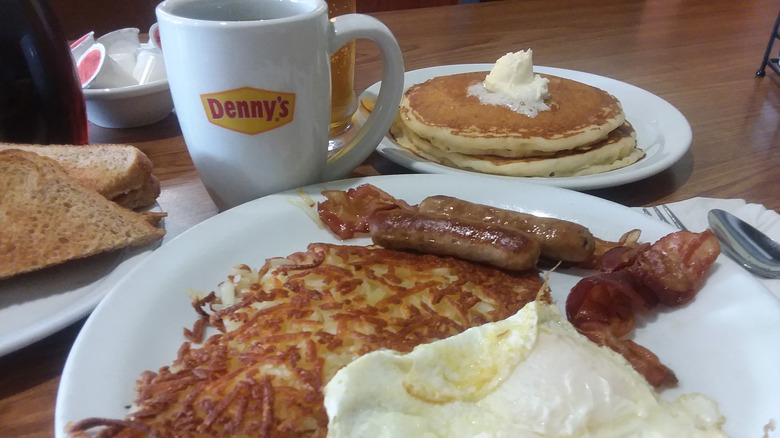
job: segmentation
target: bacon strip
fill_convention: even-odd
[[[375,211],[397,209],[414,210],[411,206],[404,201],[397,199],[371,184],[364,184],[346,191],[328,190],[321,192],[328,199],[318,204],[318,213],[321,220],[331,231],[342,239],[349,239],[360,233],[368,233],[369,229],[367,218]]]
[[[623,336],[629,334],[634,328],[634,302],[642,301],[632,286],[630,277],[623,272],[599,274],[585,278],[577,283],[568,296],[566,302],[565,309],[567,317],[574,326],[581,329],[597,327],[606,329],[615,336]]]
[[[701,233],[695,233],[683,231],[667,235],[654,244],[650,249],[639,254],[636,263],[629,268],[639,283],[651,289],[661,303],[670,306],[677,306],[685,304],[693,298],[700,287],[708,270],[720,253],[720,246],[714,234],[709,229]]]
[[[596,237],[594,250],[589,258],[576,264],[578,267],[597,270],[607,272],[612,272],[633,263],[633,258],[629,263],[624,259],[631,256],[630,252],[634,252],[640,250],[641,244],[637,243],[641,234],[640,230],[635,229],[623,234],[619,240],[615,242],[603,240]]]
[[[625,339],[619,339],[607,330],[599,329],[581,331],[584,335],[597,344],[606,346],[620,354],[655,388],[675,385],[678,381],[673,371],[661,363],[659,358],[649,350],[631,340]]]
[[[637,245],[631,242],[628,246],[612,245],[601,253],[597,263],[605,272],[584,278],[575,285],[567,298],[566,307],[567,318],[579,331],[597,344],[607,346],[624,356],[652,385],[656,387],[675,384],[677,380],[673,372],[661,363],[657,356],[645,348],[630,340],[621,338],[631,333],[634,327],[634,312],[639,308],[646,310],[654,307],[659,303],[668,306],[680,306],[690,301],[699,289],[708,271],[720,252],[720,247],[713,233],[708,230],[702,233],[680,232],[667,235],[652,245]]]
[[[587,277],[576,284],[566,300],[566,313],[569,320],[581,333],[597,344],[608,347],[622,355],[652,385],[656,387],[676,384],[677,379],[672,371],[661,363],[657,356],[644,347],[630,340],[620,338],[631,333],[635,327],[634,308],[639,305],[646,307],[648,303],[645,297],[637,293],[633,285],[630,273],[625,270],[609,273],[604,273]]]

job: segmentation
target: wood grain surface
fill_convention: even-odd
[[[446,64],[491,63],[507,52],[533,48],[535,64],[589,72],[633,84],[667,100],[685,114],[693,129],[692,150],[668,170],[639,182],[589,193],[630,206],[650,205],[701,196],[743,199],[780,210],[780,78],[770,70],[764,78],[756,77],[779,6],[774,0],[656,2],[635,0],[576,0],[501,1],[373,13],[392,30],[400,43],[407,70]],[[63,365],[83,320],[57,333],[0,359],[0,437],[52,437],[56,394]],[[218,213],[192,166],[174,114],[156,125],[117,131],[90,125],[91,143],[131,143],[149,155],[164,186],[159,202],[177,228],[186,229]],[[361,91],[380,79],[381,59],[370,42],[358,42],[356,89]],[[353,173],[359,175],[409,173],[376,153]]]

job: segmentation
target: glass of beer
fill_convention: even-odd
[[[347,135],[352,123],[352,118],[357,108],[357,101],[354,89],[355,40],[348,43],[331,56],[331,114],[329,151],[334,151],[347,142],[340,138]],[[328,8],[328,14],[330,18],[337,16],[356,12],[356,0],[327,0]]]

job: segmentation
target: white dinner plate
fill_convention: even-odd
[[[300,208],[300,194],[294,190],[261,198],[220,214],[196,226],[159,248],[116,285],[90,316],[74,344],[63,371],[56,406],[55,424],[57,436],[64,438],[63,428],[67,423],[88,417],[123,418],[134,398],[134,383],[144,370],[155,370],[174,361],[183,339],[182,327],[191,327],[197,318],[186,292],[188,288],[209,292],[228,276],[231,266],[242,263],[258,269],[267,258],[305,250],[309,242],[340,242]],[[667,400],[685,392],[702,392],[716,400],[727,419],[726,429],[734,436],[759,436],[770,418],[780,419],[780,373],[776,372],[780,357],[780,301],[729,259],[719,257],[698,296],[684,308],[657,312],[647,321],[640,323],[635,334],[636,341],[652,350],[677,374],[680,386],[661,392]],[[415,204],[428,195],[446,194],[477,202],[575,221],[588,227],[597,237],[615,240],[628,229],[643,229],[643,241],[653,241],[674,230],[640,213],[614,203],[569,190],[509,180],[470,179],[466,182],[457,176],[412,174],[363,178],[310,186],[303,190],[316,201],[324,199],[319,193],[324,189],[344,189],[370,182],[399,198]],[[587,272],[562,269],[552,274],[550,282],[557,305],[562,305],[571,287]],[[367,244],[368,238],[346,241],[350,244]]]
[[[661,172],[676,163],[690,148],[692,137],[691,127],[682,113],[664,99],[635,86],[598,75],[558,68],[535,66],[533,70],[537,73],[549,74],[570,79],[594,86],[609,92],[620,100],[628,121],[633,125],[637,134],[637,146],[647,154],[643,159],[627,167],[593,175],[548,178],[538,177],[512,177],[488,174],[448,167],[425,159],[401,147],[388,135],[378,144],[377,151],[392,161],[413,171],[424,173],[437,173],[476,176],[493,179],[522,179],[530,182],[578,190],[588,190],[621,185],[643,179]],[[463,64],[432,67],[411,71],[405,74],[404,88],[423,82],[434,77],[476,71],[489,71],[494,64]],[[376,83],[364,91],[359,98],[376,98],[380,84]],[[364,121],[366,115],[359,112],[357,116],[358,123]]]
[[[137,248],[129,248],[97,255],[9,278],[0,281],[0,357],[24,347],[64,328],[88,314],[108,292],[115,283],[151,253],[161,243],[157,243]],[[160,211],[159,206],[155,204],[152,211]]]

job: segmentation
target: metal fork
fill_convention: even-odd
[[[642,209],[645,214],[652,217],[656,218],[670,225],[674,226],[678,229],[684,231],[689,231],[679,218],[664,204],[663,205],[644,208]]]

